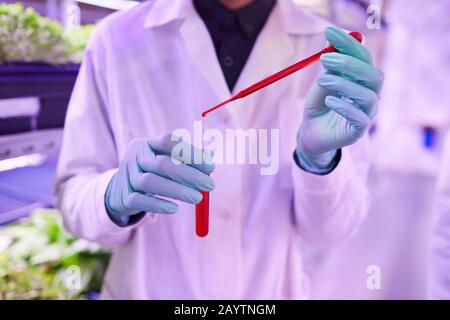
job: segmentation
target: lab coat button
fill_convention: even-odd
[[[229,220],[231,216],[231,213],[227,211],[222,211],[224,212],[221,212],[220,216],[225,220]]]
[[[250,37],[254,36],[255,28],[254,26],[250,24],[246,24],[244,27],[245,32],[248,37]]]
[[[233,15],[229,15],[226,20],[225,22],[225,26],[230,27],[228,26],[232,26],[234,25],[236,21],[236,17]]]
[[[223,62],[226,67],[230,67],[233,66],[234,63],[234,59],[230,56],[225,56]]]

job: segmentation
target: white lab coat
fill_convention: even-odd
[[[202,110],[230,96],[208,32],[189,0],[160,0],[147,2],[128,11],[115,14],[103,20],[95,32],[88,48],[70,103],[57,176],[59,199],[66,227],[77,236],[116,247],[103,287],[103,298],[147,299],[186,298],[232,298],[304,298],[307,287],[302,269],[300,244],[305,241],[319,245],[332,245],[354,234],[366,211],[367,150],[363,141],[343,150],[342,160],[333,172],[325,176],[317,176],[303,171],[294,164],[293,155],[297,128],[300,124],[304,98],[321,66],[315,65],[229,107],[211,114],[210,120],[215,128],[255,128],[280,129],[281,142],[280,171],[276,176],[261,176],[257,165],[218,165],[213,175],[217,187],[211,194],[210,234],[205,238],[196,237],[194,231],[194,206],[182,203],[176,215],[149,214],[136,225],[123,228],[117,226],[108,218],[104,205],[105,191],[131,139],[138,137],[152,137],[167,133],[177,128],[192,129],[195,120],[200,120]],[[273,72],[321,49],[325,44],[323,32],[327,22],[303,11],[288,0],[278,2],[260,35],[236,86],[235,92]]]

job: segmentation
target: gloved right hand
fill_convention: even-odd
[[[105,205],[111,219],[120,226],[128,225],[131,216],[144,212],[161,213],[175,213],[178,209],[178,205],[170,201],[163,199],[157,196],[179,200],[193,204],[199,203],[202,199],[202,195],[199,191],[210,191],[214,189],[214,181],[209,175],[214,169],[210,154],[183,141],[173,140],[171,134],[163,137],[154,139],[138,139],[131,142],[124,158],[120,164],[118,170],[109,183],[105,197]],[[182,150],[191,150],[188,162],[171,151],[179,143],[186,144]],[[172,156],[178,161],[173,161]]]

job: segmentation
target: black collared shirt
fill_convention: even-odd
[[[211,36],[216,52],[220,64],[229,89],[233,89],[254,45],[258,35],[268,18],[275,4],[276,0],[255,0],[248,5],[237,10],[231,10],[222,5],[218,0],[194,0],[193,3],[198,13],[203,20]]]

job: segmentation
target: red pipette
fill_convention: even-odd
[[[338,51],[334,46],[330,45],[319,52],[286,68],[267,77],[239,92],[233,96],[229,99],[201,113],[203,118],[209,113],[235,100],[243,98],[283,78],[308,66],[318,61],[321,55],[325,53],[334,52]],[[362,35],[358,32],[350,32],[349,34],[358,41],[362,43]]]

